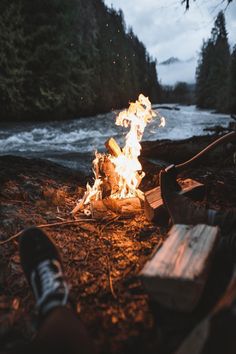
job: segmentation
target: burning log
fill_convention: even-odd
[[[108,209],[104,203],[104,200],[98,200],[96,201],[92,201],[90,206],[91,214],[93,219],[100,219],[107,215],[106,214],[108,210]]]
[[[115,170],[115,166],[114,165],[107,156],[104,155],[99,161],[98,166],[100,175],[102,176],[102,198],[106,198],[115,193],[119,190],[119,177]]]
[[[107,149],[112,156],[117,157],[122,154],[122,152],[119,146],[115,140],[114,138],[109,138],[105,143],[105,145]]]
[[[159,186],[145,193],[145,199],[144,208],[145,214],[148,220],[154,222],[158,225],[162,226],[168,224],[169,216],[167,211],[163,203],[161,196],[161,191]],[[190,179],[185,179],[180,183],[182,188],[180,193],[194,200],[201,200],[204,198],[205,190],[205,186],[197,181]]]
[[[114,212],[118,214],[133,214],[138,212],[142,210],[141,202],[139,198],[135,197],[136,198],[115,199],[111,198],[91,202],[91,207],[92,217],[95,218],[99,218],[103,215],[104,217],[104,213],[109,210]]]
[[[211,263],[211,259],[214,253],[218,239],[219,231],[218,227],[212,227],[205,225],[198,225],[194,227],[190,227],[186,225],[174,225],[170,231],[168,239],[166,240],[161,249],[156,251],[151,259],[145,265],[140,275],[146,288],[153,298],[166,307],[182,311],[191,311],[195,307],[199,300],[203,291]]]

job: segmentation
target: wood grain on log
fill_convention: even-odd
[[[211,261],[211,258],[214,253],[218,238],[219,232],[218,228],[205,225],[199,225],[192,227],[185,225],[174,225],[170,231],[168,239],[164,243],[161,249],[156,252],[152,258],[145,265],[140,275],[147,290],[159,303],[169,308],[182,311],[191,311],[199,301],[205,284]]]
[[[154,222],[158,225],[162,226],[163,225],[168,225],[169,215],[163,203],[161,196],[161,192],[160,187],[157,187],[145,193],[145,199],[144,208],[145,214],[148,220]],[[202,200],[204,196],[205,192],[205,186],[197,181],[190,179],[186,179],[180,182],[182,190],[180,193],[194,200]]]

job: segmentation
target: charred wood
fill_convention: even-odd
[[[91,205],[91,210],[93,218],[95,218],[99,217],[107,211],[110,210],[118,214],[134,214],[142,210],[141,202],[139,198],[135,197],[136,198],[117,199],[109,198],[92,202]]]

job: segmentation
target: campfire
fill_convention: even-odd
[[[95,158],[93,162],[94,182],[92,186],[88,184],[85,192],[83,198],[79,200],[72,212],[74,214],[79,211],[94,217],[99,217],[105,211],[109,209],[115,212],[128,212],[140,209],[143,198],[143,194],[139,188],[139,186],[145,174],[142,170],[142,168],[139,158],[141,151],[141,141],[146,125],[150,123],[154,117],[158,116],[160,120],[159,126],[165,126],[165,118],[152,110],[150,100],[141,93],[135,103],[131,102],[128,109],[120,112],[116,118],[116,125],[129,129],[125,137],[125,145],[121,149],[113,137],[109,139],[104,143],[109,153],[103,153],[95,152]]]

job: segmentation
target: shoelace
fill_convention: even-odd
[[[62,303],[66,303],[68,295],[68,288],[65,282],[59,280],[59,278],[63,279],[63,276],[60,264],[56,259],[51,261],[47,260],[40,263],[37,268],[33,273],[32,271],[31,279],[31,283],[33,288],[37,303],[37,307],[40,307],[47,297],[49,295],[57,292],[58,289],[63,285],[65,295],[63,299],[62,298]],[[36,273],[37,271],[39,277],[39,281],[41,285],[41,294],[39,294],[38,288],[36,282]],[[55,270],[52,269],[55,268]]]

